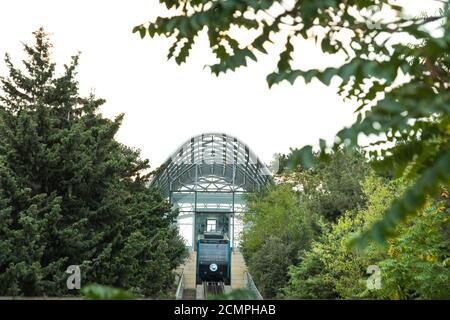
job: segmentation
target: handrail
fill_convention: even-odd
[[[256,286],[249,272],[245,271],[244,275],[245,277],[245,282],[246,288],[253,292],[255,295],[255,299],[258,300],[263,300],[263,298]]]
[[[184,286],[184,268],[183,268],[179,277],[176,293],[176,297],[175,295],[176,300],[180,300],[183,298]]]

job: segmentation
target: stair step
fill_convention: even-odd
[[[182,300],[195,300],[196,298],[196,290],[194,289],[184,289],[183,294]]]

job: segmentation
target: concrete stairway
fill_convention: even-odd
[[[238,289],[243,288],[245,287],[245,283],[244,274],[247,269],[242,253],[238,252],[232,252],[231,259],[231,288],[234,289]]]
[[[184,270],[184,285],[185,289],[196,289],[196,252],[192,251],[190,251],[188,256],[185,261],[183,265],[180,266],[178,270],[180,272],[183,268]]]
[[[195,300],[196,298],[196,290],[194,289],[184,289],[183,294],[182,300]]]

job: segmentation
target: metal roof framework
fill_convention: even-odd
[[[271,173],[258,157],[252,152],[246,144],[234,137],[221,133],[208,133],[193,137],[180,146],[163,164],[157,171],[151,183],[151,187],[159,187],[165,196],[170,196],[170,191],[202,191],[206,192],[239,191],[254,192],[271,181]]]
[[[196,241],[197,228],[199,223],[201,224],[205,214],[216,217],[227,215],[230,221],[228,231],[233,248],[237,249],[243,226],[239,215],[245,211],[244,193],[255,192],[268,185],[272,182],[272,176],[270,171],[245,143],[232,136],[221,133],[208,133],[193,137],[180,146],[157,170],[151,182],[149,187],[158,187],[169,200],[173,207],[179,209],[178,225],[188,244],[191,248]]]

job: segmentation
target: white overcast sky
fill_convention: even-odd
[[[284,83],[269,89],[265,80],[266,75],[274,70],[278,53],[277,47],[272,48],[272,57],[263,59],[247,68],[216,77],[202,67],[214,60],[204,40],[194,47],[187,64],[179,66],[165,58],[171,41],[163,38],[142,40],[130,31],[134,26],[153,19],[164,11],[158,0],[135,0],[131,1],[101,0],[0,0],[0,57],[8,52],[18,64],[23,57],[21,42],[28,42],[32,40],[31,32],[42,26],[50,33],[54,45],[53,58],[59,66],[67,62],[74,53],[81,52],[78,80],[83,95],[94,90],[97,96],[107,100],[101,111],[106,117],[113,117],[120,113],[125,113],[125,119],[116,139],[127,145],[140,149],[143,157],[149,159],[153,168],[159,165],[182,143],[192,136],[205,132],[221,132],[233,135],[245,142],[264,162],[270,162],[274,153],[288,152],[289,147],[300,147],[306,144],[317,144],[319,137],[331,141],[337,131],[354,120],[353,105],[336,95],[336,87],[327,87],[317,81],[305,86],[300,80],[294,86]],[[295,55],[299,66],[306,69],[334,64],[339,60],[324,55],[310,42],[301,42]],[[408,0],[408,7],[414,11],[428,10],[431,0]],[[2,59],[0,63],[0,74],[5,75],[6,70]]]

